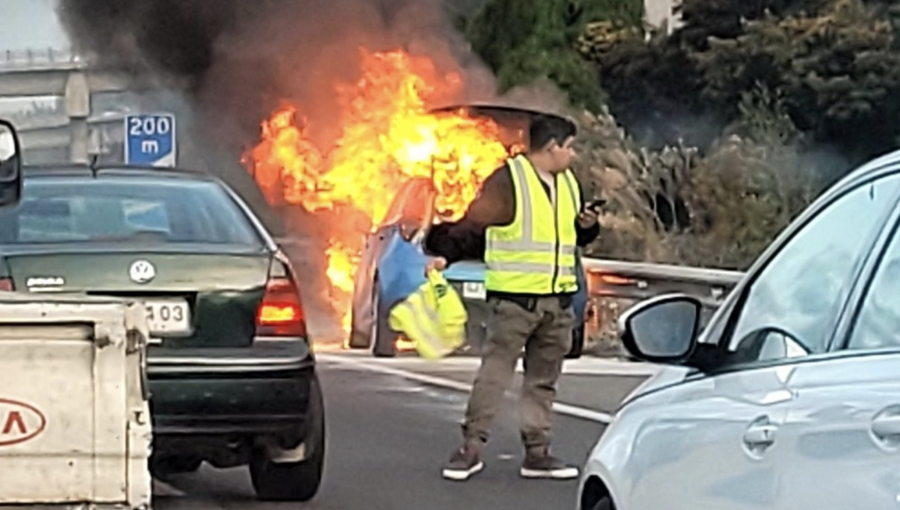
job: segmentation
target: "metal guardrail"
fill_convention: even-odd
[[[588,285],[591,296],[595,298],[612,298],[639,301],[667,293],[685,293],[698,298],[707,308],[717,308],[744,276],[743,272],[659,264],[639,263],[605,259],[583,258],[582,263],[588,275]],[[297,240],[288,238],[278,238],[278,244],[296,248]]]
[[[744,276],[742,272],[692,267],[583,258],[582,262],[586,270],[590,299],[585,336],[586,349],[600,356],[608,355],[617,356],[625,354],[619,339],[617,325],[621,313],[640,301],[668,293],[682,293],[698,298],[704,307],[701,319],[702,328]]]
[[[677,292],[689,294],[701,300],[706,307],[716,308],[744,276],[742,272],[669,265],[627,262],[621,261],[584,258],[583,263],[588,275],[588,286],[592,296],[641,300],[667,293]]]
[[[4,71],[29,70],[50,68],[55,69],[78,69],[87,67],[87,63],[85,58],[69,49],[40,48],[38,49],[8,50],[0,50],[0,72]]]

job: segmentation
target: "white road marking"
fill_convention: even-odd
[[[574,360],[566,360],[563,365],[563,373],[567,375],[590,375],[647,377],[655,375],[661,370],[658,365],[642,362],[636,362],[606,358],[582,357]],[[480,358],[467,356],[453,357],[444,358],[439,360],[429,360],[413,356],[408,357],[404,356],[392,358],[373,358],[369,352],[336,349],[317,351],[317,354],[331,354],[346,359],[364,360],[368,363],[391,366],[424,366],[430,371],[450,371],[462,369],[473,369],[480,364]],[[520,359],[517,365],[517,371],[522,373],[522,364]]]
[[[470,392],[473,385],[441,377],[432,376],[398,368],[386,366],[373,360],[367,360],[355,359],[343,356],[320,353],[316,355],[320,360],[338,365],[356,368],[387,375],[397,376],[430,385],[463,392]],[[559,414],[574,417],[605,424],[611,423],[615,417],[610,414],[578,406],[556,402],[553,406],[553,410]]]

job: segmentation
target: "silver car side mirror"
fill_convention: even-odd
[[[685,360],[694,350],[701,323],[702,304],[698,299],[680,293],[661,296],[644,301],[629,309],[620,319],[619,328],[624,346],[634,357],[653,362],[679,362]]]

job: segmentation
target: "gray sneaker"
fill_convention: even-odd
[[[527,454],[521,466],[520,475],[525,478],[536,479],[543,479],[566,480],[577,478],[579,475],[579,468],[569,465],[551,455],[546,451],[543,452]]]
[[[464,481],[484,469],[484,463],[480,458],[480,451],[476,446],[468,444],[462,447],[453,454],[448,462],[444,467],[442,473],[443,477],[450,480],[459,481]]]

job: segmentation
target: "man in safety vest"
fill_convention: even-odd
[[[578,476],[579,470],[550,455],[552,405],[564,358],[571,346],[575,317],[572,304],[578,285],[575,274],[577,247],[589,244],[599,235],[597,213],[585,208],[583,192],[574,174],[569,167],[575,155],[572,145],[577,131],[574,123],[559,117],[541,116],[534,120],[529,129],[530,147],[528,153],[510,159],[484,182],[481,191],[460,222],[435,226],[426,238],[425,247],[433,256],[428,268],[442,269],[458,260],[483,258],[487,267],[485,284],[492,313],[489,323],[488,345],[469,400],[463,427],[464,442],[443,469],[443,477],[463,481],[484,468],[480,452],[489,435],[489,429],[504,394],[511,384],[517,362],[524,348],[524,380],[520,406],[521,432],[526,454],[519,473],[526,478],[572,479]]]

